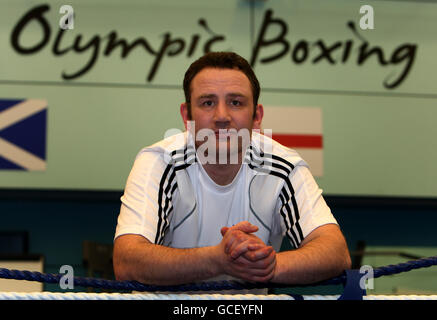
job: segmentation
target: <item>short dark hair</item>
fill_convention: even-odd
[[[183,86],[185,97],[185,101],[188,106],[188,115],[191,119],[191,83],[193,79],[199,72],[205,68],[235,69],[242,71],[250,81],[253,95],[254,110],[256,110],[260,93],[260,87],[259,82],[252,68],[246,59],[233,52],[211,52],[204,55],[192,63],[184,75]]]

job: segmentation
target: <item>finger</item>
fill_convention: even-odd
[[[249,239],[253,239],[252,242],[256,240],[252,238],[251,237],[251,236],[241,231],[237,230],[232,230],[228,231],[224,239],[225,239],[225,251],[226,253],[230,253],[233,249],[241,243]]]
[[[242,231],[246,233],[253,233],[257,231],[258,231],[259,228],[256,226],[252,224],[247,221],[243,221],[239,223],[231,227],[231,228],[236,229]]]
[[[272,248],[272,250],[269,255],[262,259],[260,259],[254,262],[255,266],[261,268],[267,268],[272,265],[276,264],[276,253]]]
[[[253,276],[248,278],[247,281],[252,282],[260,282],[264,283],[268,282],[273,278],[274,274],[274,272],[273,271],[268,274],[263,276]]]
[[[230,253],[232,249],[240,243],[247,239],[246,235],[242,232],[237,230],[229,230],[224,237],[223,240],[225,244],[225,253]]]
[[[232,243],[229,247],[229,253],[235,252],[234,251],[238,248],[243,249],[239,246],[245,246],[244,251],[244,252],[235,254],[239,255],[245,252],[251,250],[258,250],[267,246],[258,238],[250,235],[244,234],[240,234]]]
[[[261,249],[262,245],[258,243],[253,243],[253,239],[248,239],[238,244],[233,247],[232,246],[229,252],[231,257],[231,258],[236,259],[236,258],[250,250]]]
[[[269,265],[269,267],[265,269],[250,269],[244,268],[246,269],[239,268],[235,268],[237,274],[249,280],[256,281],[264,281],[271,278],[274,274],[275,264],[271,265]]]
[[[257,269],[261,270],[268,269],[271,265],[276,263],[276,254],[274,251],[271,253],[266,258],[255,261],[252,261],[246,257],[247,253],[245,255],[241,255],[237,258],[230,261],[236,265],[242,266],[248,270],[253,270]]]
[[[246,269],[246,273],[248,277],[252,277],[252,280],[259,281],[265,281],[272,278],[274,274],[276,266],[276,259],[273,260],[273,261],[265,266],[265,268],[259,269],[254,269],[250,268]],[[259,277],[259,279],[254,279],[254,277]],[[260,279],[263,278],[265,279]]]
[[[264,282],[269,281],[274,275],[276,265],[276,261],[274,258],[273,263],[266,265],[264,269],[252,268],[254,265],[245,260],[241,257],[236,260],[229,260],[227,270],[228,270],[227,274],[247,281]]]
[[[250,261],[255,262],[260,260],[265,259],[271,255],[274,250],[271,246],[264,246],[251,250],[245,254],[245,258],[246,258]],[[254,246],[253,246],[254,248],[256,247]]]
[[[266,245],[262,243],[252,243],[252,242],[248,244],[248,249],[251,251],[255,251],[260,249],[266,247]]]
[[[247,245],[252,242],[254,242],[254,240],[248,235],[240,231],[238,231],[233,235],[232,244],[230,240],[229,243],[229,253],[230,253],[243,243],[244,243]]]
[[[232,275],[235,275],[240,278],[245,277],[249,279],[249,278],[257,276],[258,277],[263,277],[271,273],[272,268],[270,267],[266,269],[256,269],[248,268],[248,266],[244,264],[240,263],[233,262],[229,262],[229,269],[233,271],[231,271]]]
[[[263,271],[267,270],[271,270],[272,268],[276,263],[276,254],[273,250],[273,252],[265,258],[256,261],[252,261],[247,258],[246,255],[243,255],[234,260],[235,264],[235,265],[239,265],[243,266],[247,269],[247,273],[248,272],[255,270],[259,270]]]
[[[276,267],[276,259],[274,259],[273,263],[269,264],[269,267],[265,270],[266,272],[266,276],[265,274],[264,279],[257,279],[257,281],[264,282],[264,281],[268,281],[272,279],[275,273]]]

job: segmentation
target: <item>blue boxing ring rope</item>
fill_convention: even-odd
[[[163,286],[149,285],[134,281],[121,281],[84,277],[74,277],[74,286],[95,288],[126,292],[136,291],[141,292],[172,292],[205,291],[237,290],[252,289],[306,287],[343,284],[344,292],[337,300],[362,300],[366,294],[365,289],[360,288],[359,283],[362,276],[358,270],[347,270],[341,275],[321,282],[305,285],[294,285],[267,283],[253,283],[237,281],[213,281],[172,286]],[[433,256],[426,258],[418,259],[395,265],[391,265],[375,268],[373,271],[373,278],[378,278],[384,276],[397,274],[413,270],[437,265],[437,256]],[[48,274],[37,272],[15,270],[11,270],[4,268],[0,268],[0,278],[9,279],[33,281],[55,284],[60,283],[63,274]]]

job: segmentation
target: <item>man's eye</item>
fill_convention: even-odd
[[[238,100],[232,100],[231,103],[231,105],[236,106],[240,106],[241,104],[242,103]]]
[[[213,106],[213,101],[207,100],[209,101],[205,101],[201,104],[204,106]]]

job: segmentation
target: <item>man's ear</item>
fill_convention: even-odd
[[[185,128],[187,131],[187,121],[189,120],[188,117],[188,106],[185,102],[181,104],[180,108],[180,112],[182,119],[184,123]]]
[[[264,114],[263,106],[260,104],[258,104],[256,108],[253,120],[253,129],[261,129],[261,125]]]

